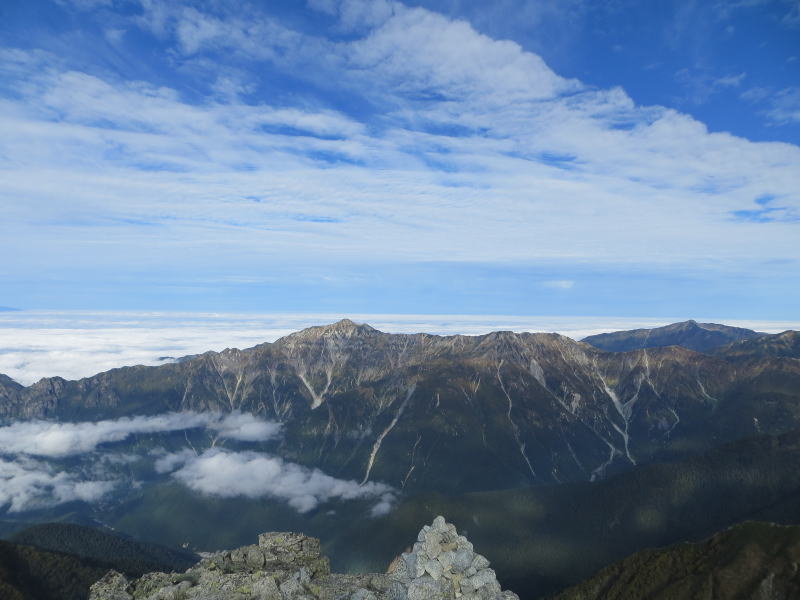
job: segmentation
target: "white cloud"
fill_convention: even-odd
[[[559,259],[694,265],[742,264],[747,261],[796,258],[796,228],[784,223],[735,222],[731,211],[748,209],[754,198],[767,194],[785,197],[787,205],[799,206],[800,149],[789,144],[755,143],[723,133],[710,133],[701,122],[663,107],[638,107],[622,89],[594,89],[556,75],[538,56],[513,43],[483,36],[465,22],[395,3],[371,17],[372,4],[354,1],[327,7],[346,24],[367,14],[349,40],[333,41],[286,29],[258,11],[242,15],[204,12],[175,3],[146,2],[146,25],[185,54],[186,69],[198,64],[215,83],[231,71],[225,57],[236,55],[281,68],[320,87],[335,84],[339,93],[374,107],[375,114],[364,120],[314,105],[277,106],[214,93],[203,102],[185,100],[179,90],[66,68],[60,58],[40,53],[7,51],[3,65],[16,94],[2,102],[0,153],[11,160],[0,185],[1,196],[18,199],[6,211],[4,245],[31,248],[22,260],[3,266],[5,275],[22,277],[43,261],[60,274],[77,264],[120,272],[133,267],[161,265],[166,255],[175,263],[224,270],[234,263],[251,272],[266,272],[276,260],[290,255],[297,261],[360,259],[366,252],[373,260],[523,262]],[[336,226],[296,216],[321,214]],[[258,67],[245,74],[256,84]]]
[[[179,431],[202,427],[217,431],[220,437],[245,441],[266,441],[274,438],[280,432],[280,425],[260,419],[252,415],[239,413],[230,414],[182,412],[143,417],[124,417],[119,419],[94,422],[62,423],[37,420],[19,422],[0,428],[0,454],[21,454],[45,457],[62,457],[94,452],[101,444],[122,441],[135,434],[146,434]]]
[[[779,124],[800,123],[800,87],[790,87],[777,92],[771,99],[771,107],[766,114],[770,119]]]
[[[800,123],[800,86],[786,87],[780,91],[764,87],[753,87],[746,90],[741,94],[742,98],[748,101],[761,104],[764,108],[759,112],[775,125],[785,125],[795,123]]]
[[[6,506],[9,513],[48,507],[73,501],[96,502],[114,489],[116,482],[107,480],[83,480],[76,476],[60,470],[44,462],[25,458],[18,458],[13,461],[0,459],[0,509]]]
[[[218,449],[209,449],[198,456],[185,452],[160,458],[160,468],[164,473],[170,467],[177,469],[172,476],[191,489],[209,495],[224,497],[244,496],[250,498],[269,497],[286,501],[292,508],[302,513],[312,510],[322,503],[333,500],[376,499],[377,503],[371,511],[376,515],[384,514],[394,505],[393,489],[385,484],[371,482],[361,485],[353,480],[343,480],[332,477],[316,469],[310,469],[270,456],[254,452],[231,452]]]
[[[220,418],[209,420],[207,427],[218,432],[220,438],[251,442],[267,441],[273,439],[279,434],[281,427],[279,423],[264,420],[247,413],[243,413],[235,411]]]
[[[567,290],[572,289],[575,285],[575,281],[571,280],[547,280],[542,283],[543,286],[556,289]]]
[[[170,473],[196,456],[196,452],[188,448],[186,448],[178,452],[167,453],[163,454],[157,458],[154,464],[155,471],[160,474]]]

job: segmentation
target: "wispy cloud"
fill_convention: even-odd
[[[0,428],[0,454],[20,454],[43,457],[63,457],[93,452],[102,444],[120,442],[136,434],[148,434],[187,430],[202,427],[214,431],[219,437],[244,441],[269,441],[280,433],[280,425],[251,415],[234,412],[230,414],[183,412],[151,416],[130,417],[94,422],[61,423],[37,420],[19,422]]]
[[[764,107],[761,111],[762,115],[775,125],[783,125],[800,123],[800,86],[795,86],[778,90],[762,87],[749,88],[742,93],[743,98],[752,102],[760,104]]]
[[[194,447],[168,452],[158,445],[145,455],[120,453],[126,440],[134,434],[158,434],[204,427],[215,437],[248,442],[264,442],[274,439],[280,433],[280,425],[248,414],[236,413],[226,414],[185,412],[93,422],[58,423],[39,421],[22,421],[0,428],[0,511],[21,512],[77,501],[93,503],[118,490],[124,495],[123,477],[118,466],[133,462],[151,461],[156,475],[168,475],[193,490],[203,494],[224,497],[269,498],[287,503],[298,512],[308,512],[322,503],[362,499],[372,502],[371,514],[384,514],[393,508],[397,499],[397,491],[385,484],[373,482],[362,485],[355,481],[339,479],[262,452],[248,451],[236,452],[213,447],[197,453]],[[163,478],[146,483],[156,486]]]
[[[116,484],[113,480],[88,480],[55,467],[45,462],[26,458],[11,460],[0,458],[0,510],[6,508],[10,513],[47,507],[74,501],[93,502],[101,499],[113,490]]]
[[[332,477],[316,469],[309,469],[283,460],[279,458],[254,452],[232,452],[220,449],[210,449],[199,455],[187,452],[169,455],[160,459],[159,467],[164,472],[176,468],[172,476],[190,488],[204,494],[222,497],[275,498],[286,501],[292,508],[302,513],[315,509],[319,504],[333,500],[374,499],[378,501],[372,513],[376,515],[389,511],[395,500],[395,490],[384,484],[371,482],[361,485],[354,480],[343,480]]]
[[[563,290],[567,290],[572,289],[575,285],[575,281],[571,280],[547,280],[542,283],[543,286],[550,288],[558,289]]]
[[[554,73],[540,58],[512,42],[492,39],[475,31],[468,23],[391,1],[379,10],[364,2],[323,4],[352,34],[329,38],[294,30],[249,5],[245,17],[221,4],[215,9],[149,1],[135,20],[118,14],[114,21],[159,37],[184,73],[202,72],[192,99],[184,87],[119,77],[43,51],[7,49],[3,53],[4,96],[0,153],[4,158],[3,195],[19,199],[5,215],[4,243],[16,247],[31,238],[55,269],[72,269],[65,261],[102,268],[128,269],[133,255],[139,265],[158,264],[166,254],[176,263],[199,264],[216,271],[237,260],[251,270],[267,268],[275,258],[290,255],[297,261],[356,259],[367,253],[374,260],[542,261],[555,259],[692,263],[705,258],[711,240],[720,259],[793,256],[795,231],[776,228],[766,238],[748,235],[749,227],[772,227],[769,223],[736,223],[727,218],[732,210],[746,210],[752,198],[769,192],[784,196],[788,206],[796,206],[800,149],[787,144],[762,144],[708,131],[702,123],[668,108],[637,106],[622,89],[596,89]],[[346,113],[315,97],[287,107],[245,94],[217,95],[215,85],[241,69],[255,77],[261,67],[303,80],[303,85],[328,90],[332,79],[349,106],[370,107]],[[111,227],[128,221],[160,226],[157,237],[145,227]],[[719,85],[737,85],[743,75],[718,79]],[[3,267],[18,276],[30,265]],[[569,167],[547,158],[569,157]],[[674,244],[674,230],[681,229],[681,244]]]

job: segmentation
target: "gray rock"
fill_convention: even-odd
[[[99,580],[90,587],[90,596],[93,598],[101,598],[104,600],[133,600],[133,597],[126,591],[128,587],[128,580],[121,573],[111,570]]]
[[[450,570],[453,566],[455,552],[451,550],[442,552],[438,557],[437,560],[440,564],[443,570],[446,571]]]
[[[423,548],[428,557],[432,559],[437,557],[442,551],[442,538],[441,534],[435,531],[431,531],[426,534]]]
[[[425,563],[425,570],[434,580],[438,580],[442,578],[443,571],[442,566],[437,560],[430,560]]]
[[[403,555],[404,562],[406,565],[407,572],[410,577],[417,577],[417,565],[416,554],[412,553],[407,553]]]
[[[320,554],[319,540],[296,533],[267,533],[259,536],[259,544],[209,555],[183,574],[149,573],[130,581],[121,574],[111,571],[92,586],[89,600],[456,600],[519,600],[513,592],[503,592],[486,558],[473,553],[471,544],[441,517],[437,517],[432,526],[424,526],[412,550],[397,557],[386,574],[368,574],[348,575],[331,573],[328,559]]]
[[[477,589],[496,581],[496,577],[495,572],[491,569],[486,568],[479,571],[473,576],[469,578],[469,580],[473,588]]]
[[[414,580],[409,586],[408,591],[408,600],[441,600],[450,596],[445,596],[445,586],[440,582],[435,580],[429,576],[424,576]]]
[[[377,596],[371,591],[363,588],[359,588],[350,596],[350,600],[377,600]]]
[[[385,600],[408,600],[408,586],[397,582],[392,582],[387,588],[384,594]],[[507,600],[515,600],[510,598]]]
[[[421,554],[417,554],[415,561],[415,566],[414,577],[417,578],[424,576],[426,572],[426,566],[428,558]]]
[[[455,572],[463,573],[472,565],[473,553],[465,548],[460,548],[453,553],[452,562],[452,567]]]

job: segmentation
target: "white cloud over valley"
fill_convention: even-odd
[[[376,499],[373,514],[377,516],[386,512],[393,506],[395,500],[394,489],[382,483],[370,482],[362,485],[354,480],[344,480],[332,477],[316,469],[311,469],[285,461],[277,457],[255,452],[232,452],[220,449],[209,449],[199,455],[184,451],[159,458],[156,468],[163,472],[174,470],[173,477],[191,489],[209,495],[224,497],[272,498],[286,501],[292,508],[302,513],[315,509],[319,504],[333,500]]]
[[[343,480],[262,452],[225,450],[218,447],[204,449],[195,445],[174,452],[157,446],[141,456],[130,451],[119,453],[120,445],[134,434],[154,434],[201,428],[213,433],[214,440],[221,438],[250,442],[272,440],[280,433],[280,426],[249,414],[237,413],[226,414],[185,412],[93,422],[59,423],[40,421],[23,421],[0,427],[0,511],[18,512],[49,507],[74,501],[93,503],[108,497],[112,492],[138,486],[140,482],[125,480],[124,465],[152,460],[153,471],[160,476],[168,476],[196,492],[210,496],[227,497],[266,498],[286,503],[298,512],[305,513],[324,503],[335,501],[366,500],[372,502],[371,514],[378,516],[392,510],[397,500],[396,490],[376,481],[362,485],[352,480]]]
[[[75,474],[66,472],[45,462],[22,457],[12,460],[0,458],[0,510],[6,509],[10,512],[18,512],[48,507],[73,501],[94,502],[101,499],[113,490],[116,484],[113,480],[87,480]]]
[[[122,441],[135,434],[151,434],[187,430],[201,427],[213,430],[219,437],[244,441],[267,441],[276,437],[281,429],[279,424],[263,420],[250,414],[236,413],[227,414],[213,413],[176,412],[153,416],[124,417],[119,419],[93,422],[62,423],[38,420],[17,422],[0,428],[0,454],[21,454],[44,457],[63,457],[93,452],[102,444]]]

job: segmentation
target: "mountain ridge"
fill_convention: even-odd
[[[416,490],[442,485],[449,490],[497,489],[553,481],[577,481],[595,478],[644,462],[690,452],[759,432],[778,433],[799,424],[800,366],[792,354],[794,346],[780,340],[781,357],[759,357],[757,347],[744,360],[739,345],[730,358],[723,349],[712,355],[676,346],[635,350],[622,353],[607,352],[554,333],[494,332],[478,336],[443,336],[387,333],[344,319],[334,324],[306,329],[248,349],[205,353],[156,367],[123,367],[75,381],[47,377],[26,388],[0,378],[0,419],[41,418],[84,420],[185,410],[246,411],[283,424],[282,455],[291,460],[360,481],[377,479]],[[460,475],[447,466],[461,463],[465,453],[473,458]]]
[[[753,339],[768,335],[748,329],[713,323],[702,323],[691,319],[686,321],[675,323],[660,327],[618,331],[587,336],[581,340],[603,350],[618,352],[623,352],[638,349],[677,345],[701,352],[707,352],[730,343],[742,340]]]

